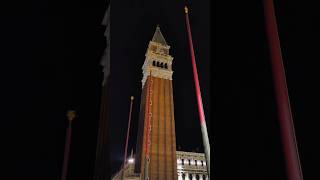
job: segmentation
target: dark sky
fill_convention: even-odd
[[[0,179],[38,179],[55,180],[60,178],[67,121],[65,113],[69,109],[75,109],[80,116],[74,121],[73,128],[69,174],[70,180],[92,179],[100,105],[102,73],[99,62],[105,46],[104,29],[101,23],[106,7],[106,1],[90,1],[83,3],[76,1],[60,2],[33,0],[10,5],[9,12],[3,14],[4,19],[1,26],[1,59],[4,63],[2,70],[4,79],[1,88],[4,92],[1,101],[3,105],[1,116],[2,148],[1,161],[4,166]],[[188,1],[194,43],[205,112],[208,126],[211,133],[212,165],[216,180],[237,179],[286,179],[273,89],[272,78],[265,32],[262,3],[258,1],[213,2],[210,9],[208,1]],[[183,150],[192,151],[196,149],[202,150],[200,130],[193,81],[189,51],[187,44],[183,7],[184,1],[156,0],[133,1],[117,0],[112,2],[111,15],[111,91],[112,95],[111,118],[112,137],[111,162],[116,171],[123,157],[123,145],[129,108],[129,97],[134,94],[135,98],[130,148],[135,144],[142,74],[141,70],[147,45],[154,32],[156,24],[159,24],[174,57],[173,66],[175,113],[177,144]],[[319,160],[318,137],[318,109],[317,85],[319,73],[316,69],[319,56],[317,49],[316,32],[317,15],[312,3],[304,4],[287,0],[276,3],[279,31],[293,115],[303,171],[306,179],[320,179],[316,164]]]
[[[235,176],[240,179],[285,179],[284,161],[280,138],[280,134],[272,81],[272,76],[265,30],[262,1],[238,1],[224,4],[217,2],[212,5],[213,23],[211,27],[213,36],[212,42],[213,46],[211,53],[212,61],[212,112],[213,152],[213,168],[217,179],[231,179]],[[317,111],[314,105],[319,99],[317,95],[316,84],[320,73],[315,68],[319,57],[316,40],[316,25],[319,14],[314,10],[315,4],[290,1],[276,1],[276,11],[278,19],[279,33],[282,46],[283,58],[286,69],[288,86],[296,132],[302,167],[306,179],[319,179],[315,164],[319,158],[317,146],[318,133],[316,123]]]

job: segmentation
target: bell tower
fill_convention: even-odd
[[[173,58],[169,53],[170,46],[166,42],[160,30],[160,26],[157,26],[152,39],[149,43],[142,68],[143,72],[141,101],[140,110],[138,137],[136,147],[136,157],[135,172],[140,173],[141,175],[141,179],[158,179],[175,180],[177,179],[176,144],[175,129],[173,96],[172,79],[172,64]]]

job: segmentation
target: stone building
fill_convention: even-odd
[[[208,180],[208,177],[205,157],[204,153],[189,152],[181,151],[176,151],[177,163],[177,172],[178,180]],[[140,180],[140,174],[134,172],[135,162],[134,156],[133,156],[131,152],[131,156],[128,159],[123,169],[122,169],[116,174],[112,177],[112,180],[135,180]],[[122,175],[123,175],[123,179],[122,179]]]
[[[176,151],[177,163],[177,168],[178,180],[207,180],[208,178],[206,163],[206,161],[204,153],[189,152],[181,151]]]

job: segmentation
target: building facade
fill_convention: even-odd
[[[177,168],[178,180],[208,180],[208,176],[207,169],[206,164],[207,166],[205,155],[204,153],[187,152],[183,151],[176,151],[177,161]]]
[[[183,151],[176,151],[177,171],[178,180],[208,180],[208,176],[206,164],[206,161],[204,153],[187,152]],[[134,170],[135,164],[135,160],[133,155],[131,155],[128,159],[123,169],[122,169],[116,174],[112,177],[112,180],[142,180],[139,173],[135,173]],[[123,174],[123,179],[122,177]]]

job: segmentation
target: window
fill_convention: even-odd
[[[168,69],[167,63],[165,63],[164,66],[165,69]]]
[[[155,61],[152,62],[153,66],[157,65],[156,64]]]
[[[161,69],[162,68],[164,67],[162,61],[160,64]]]
[[[196,179],[199,180],[200,178],[200,177],[197,173],[196,175]]]

